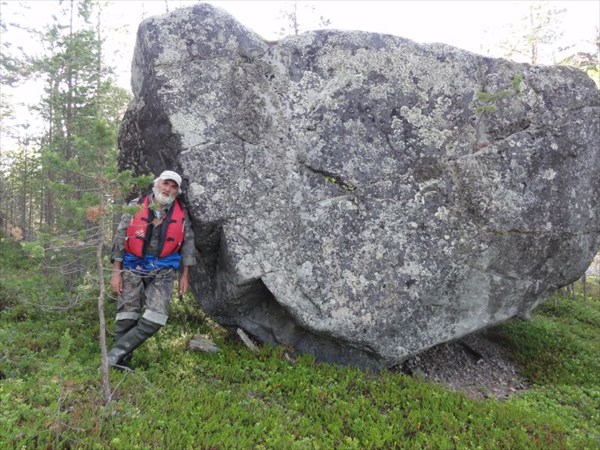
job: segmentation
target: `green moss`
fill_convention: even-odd
[[[353,368],[319,363],[310,355],[299,356],[293,365],[285,358],[285,348],[264,345],[257,356],[240,343],[227,338],[227,334],[194,308],[192,299],[173,300],[173,313],[167,326],[134,353],[135,373],[110,372],[115,400],[107,407],[101,405],[97,314],[94,296],[80,299],[80,304],[67,311],[46,313],[33,306],[42,299],[48,303],[56,293],[45,284],[23,281],[36,279],[36,269],[20,271],[18,276],[10,271],[4,282],[20,299],[4,308],[0,316],[0,339],[2,346],[0,397],[0,448],[94,448],[130,449],[134,448],[221,449],[410,449],[437,448],[532,449],[596,448],[600,434],[599,339],[600,300],[551,300],[536,311],[533,321],[513,321],[495,330],[512,348],[515,358],[522,363],[533,388],[506,401],[476,401],[437,385],[416,380],[398,372],[369,373]],[[186,341],[195,334],[209,335],[221,349],[216,355],[185,351]],[[114,316],[115,303],[106,304],[106,317]]]
[[[511,88],[493,92],[477,92],[476,95],[477,103],[475,109],[479,113],[490,113],[495,111],[500,101],[505,98],[511,95],[521,93],[521,85],[524,77],[520,74],[516,74],[513,78]]]

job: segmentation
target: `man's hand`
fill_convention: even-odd
[[[189,289],[189,268],[188,266],[184,266],[182,270],[181,279],[180,277],[179,284],[179,294],[181,295],[185,295]]]
[[[113,264],[113,269],[111,277],[111,286],[114,294],[120,295],[123,289],[122,267],[120,262],[115,261]]]

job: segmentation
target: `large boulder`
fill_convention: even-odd
[[[261,342],[283,344],[328,361],[374,368],[389,367],[425,349],[529,312],[552,292],[582,276],[600,245],[600,202],[599,95],[593,81],[574,68],[533,66],[484,57],[442,44],[420,44],[395,36],[361,32],[319,31],[267,43],[222,10],[204,3],[166,15],[147,19],[139,27],[132,72],[134,98],[124,118],[120,136],[121,166],[142,174],[172,168],[183,174],[200,262],[193,272],[193,291],[202,309],[228,329],[241,328]]]

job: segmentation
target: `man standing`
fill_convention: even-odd
[[[182,271],[179,283],[179,294],[184,295],[189,288],[189,267],[196,263],[193,231],[186,211],[176,196],[181,193],[181,176],[174,171],[165,171],[153,182],[153,194],[133,200],[129,205],[138,209],[134,214],[124,213],[116,232],[111,253],[111,259],[113,266],[111,281],[113,292],[119,296],[117,308],[114,346],[108,353],[108,362],[110,366],[124,366],[128,364],[134,350],[161,328],[167,321],[170,301],[177,272]],[[142,307],[146,307],[142,315]]]

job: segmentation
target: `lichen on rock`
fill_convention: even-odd
[[[233,330],[240,328],[259,341],[286,345],[328,361],[377,368],[390,367],[439,343],[450,341],[530,311],[556,289],[582,276],[600,245],[600,200],[599,97],[594,83],[578,70],[565,67],[541,67],[488,58],[442,44],[420,44],[396,36],[350,31],[313,31],[269,44],[214,5],[201,4],[143,21],[139,29],[132,74],[134,98],[124,118],[120,136],[121,165],[141,173],[173,168],[183,175],[200,261],[193,274],[193,290],[200,306],[220,324]]]

